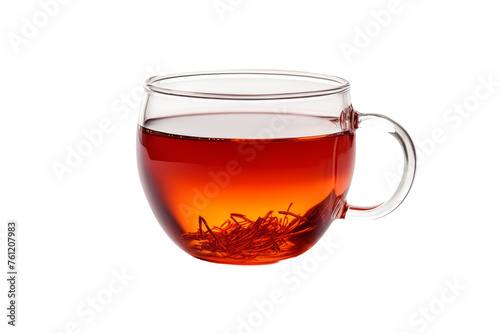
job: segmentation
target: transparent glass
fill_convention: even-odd
[[[147,80],[137,130],[137,154],[139,174],[146,196],[157,219],[165,231],[178,246],[196,258],[218,263],[252,265],[272,263],[304,253],[317,242],[335,219],[348,218],[376,219],[390,213],[404,200],[412,185],[416,167],[415,151],[411,138],[402,127],[385,116],[374,114],[361,114],[353,109],[349,93],[350,84],[340,77],[300,72],[261,70],[239,70],[155,76]],[[356,130],[363,127],[375,127],[394,136],[404,151],[404,172],[398,188],[385,202],[369,207],[360,207],[347,203],[346,198],[354,171]]]

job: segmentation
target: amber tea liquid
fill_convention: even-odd
[[[220,113],[171,117],[149,120],[138,128],[137,154],[140,177],[148,200],[158,220],[166,232],[180,247],[193,256],[207,261],[231,264],[268,264],[305,252],[323,235],[333,219],[342,214],[354,167],[354,132],[341,130],[337,119],[310,116],[269,113]]]

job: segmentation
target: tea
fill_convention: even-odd
[[[268,264],[305,252],[323,235],[333,219],[342,215],[354,167],[354,134],[350,131],[342,131],[337,118],[271,113],[220,113],[177,116],[149,120],[138,128],[137,154],[140,177],[149,202],[158,220],[171,239],[192,256],[208,261],[232,264]]]

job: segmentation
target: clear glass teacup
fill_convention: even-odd
[[[302,254],[316,243],[335,219],[354,217],[372,219],[387,215],[402,202],[411,188],[416,168],[415,150],[411,139],[403,128],[385,116],[374,114],[361,114],[353,109],[349,93],[350,84],[340,77],[300,72],[261,70],[239,70],[180,74],[152,77],[146,81],[137,134],[137,155],[140,178],[150,206],[164,230],[177,245],[194,257],[212,262],[249,265],[272,263]],[[348,204],[346,200],[354,169],[356,129],[367,126],[374,126],[393,135],[402,147],[404,154],[404,170],[399,186],[387,201],[370,207],[361,207]]]

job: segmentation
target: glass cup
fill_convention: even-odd
[[[361,114],[352,108],[348,81],[338,77],[300,72],[262,70],[239,70],[180,74],[153,77],[147,80],[137,129],[137,156],[140,178],[149,203],[159,223],[174,242],[187,253],[199,259],[218,263],[251,265],[272,263],[302,254],[316,243],[335,219],[348,218],[376,219],[390,213],[403,201],[410,189],[415,175],[416,157],[412,140],[402,127],[385,116],[374,114]],[[370,207],[350,205],[346,200],[354,169],[356,132],[358,128],[372,126],[390,134],[400,143],[404,153],[404,170],[399,186],[387,201]]]

